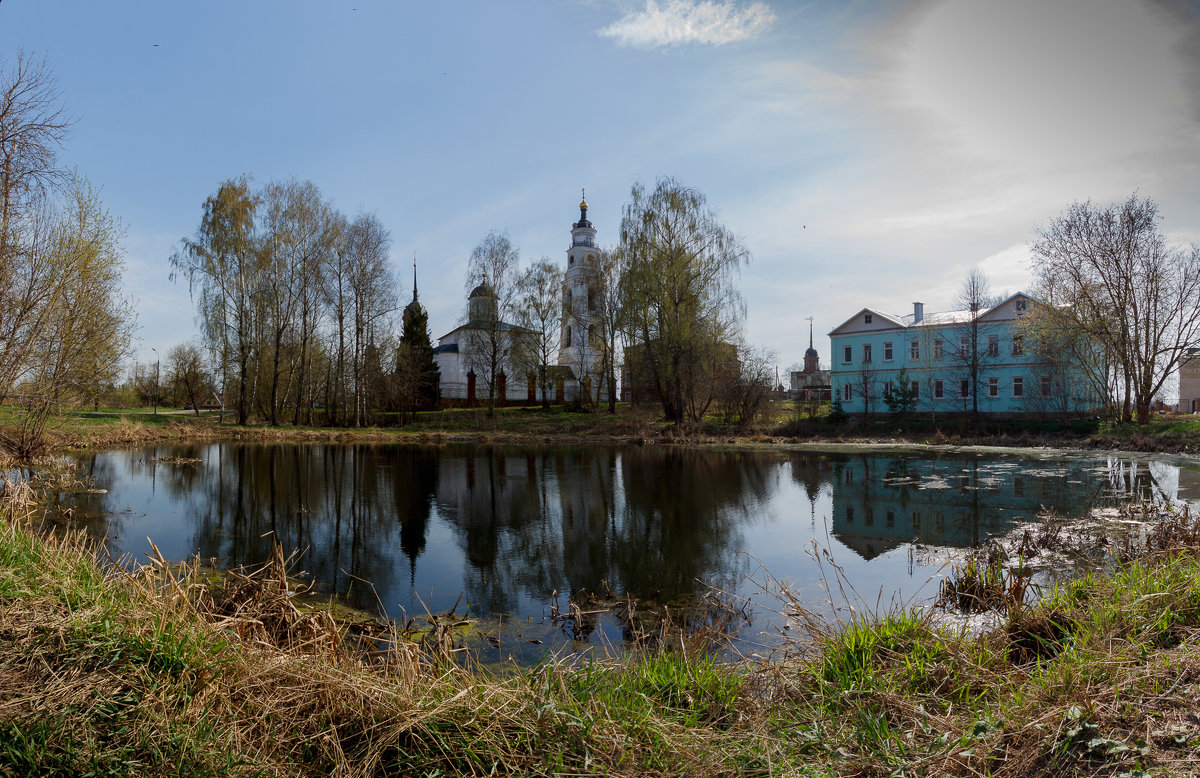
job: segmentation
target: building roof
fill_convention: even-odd
[[[884,323],[891,324],[896,328],[937,327],[969,323],[973,317],[982,320],[1001,318],[1001,312],[1008,309],[1009,304],[1020,298],[1039,305],[1045,304],[1021,291],[1009,296],[990,308],[983,308],[974,314],[970,309],[925,313],[919,321],[915,321],[915,314],[899,316],[868,308],[864,308],[829,333],[830,336],[842,334],[842,330],[854,323],[865,314],[871,314],[880,318]],[[884,326],[871,328],[877,330],[892,328]]]

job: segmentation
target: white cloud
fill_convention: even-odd
[[[629,12],[617,21],[599,31],[601,35],[614,39],[619,45],[641,48],[682,45],[693,43],[719,45],[751,38],[768,29],[775,22],[775,15],[764,2],[755,2],[742,6],[732,0],[666,0],[660,3],[655,0],[647,0],[644,9]]]

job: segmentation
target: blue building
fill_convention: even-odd
[[[1098,405],[1095,391],[1083,372],[1028,342],[1022,322],[1044,304],[1020,292],[991,308],[926,314],[922,303],[915,303],[912,315],[898,316],[866,308],[830,332],[832,396],[841,400],[844,412],[861,414],[889,412],[888,398],[902,391],[914,411],[922,413],[979,413],[991,415],[1058,415],[1083,411]]]

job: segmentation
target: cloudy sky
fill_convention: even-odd
[[[1033,230],[1079,199],[1111,203],[1136,191],[1157,201],[1170,240],[1200,243],[1200,6],[1173,0],[996,0],[786,2],[782,0],[425,0],[210,0],[200,3],[69,0],[4,0],[0,5],[0,56],[9,64],[20,50],[48,59],[76,122],[61,159],[102,187],[105,204],[127,227],[127,285],[140,313],[138,353],[145,360],[196,333],[187,288],[168,281],[168,257],[199,224],[202,203],[226,178],[311,179],[344,213],[375,212],[392,234],[392,258],[408,297],[414,251],[435,337],[451,329],[464,309],[464,274],[470,250],[491,230],[506,231],[527,263],[544,255],[563,262],[582,187],[602,244],[613,244],[632,183],[668,175],[700,190],[753,255],[742,273],[748,339],[775,351],[781,368],[798,361],[807,345],[807,316],[813,316],[823,361],[829,353],[825,333],[866,305],[903,315],[919,299],[930,312],[950,308],[962,278],[975,265],[989,274],[995,292],[1028,287],[1027,245]]]

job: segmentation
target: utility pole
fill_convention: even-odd
[[[151,350],[156,354],[156,360],[155,379],[153,395],[154,411],[153,410],[154,415],[157,415],[158,398],[159,389],[160,361],[158,353],[156,349],[152,347]]]

